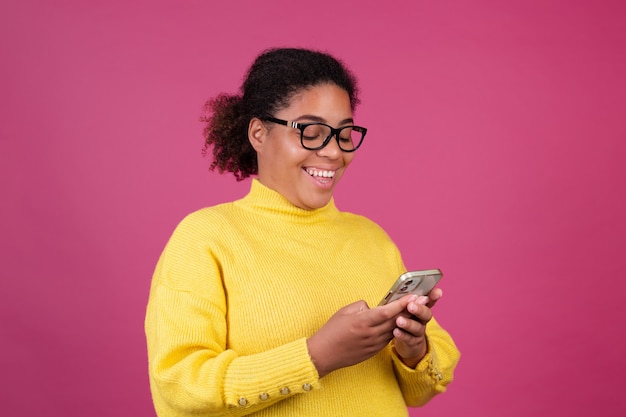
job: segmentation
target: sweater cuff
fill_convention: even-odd
[[[392,342],[391,344],[392,358],[397,373],[404,379],[413,379],[417,378],[422,381],[429,382],[436,387],[444,379],[443,374],[440,369],[440,365],[437,356],[436,350],[427,338],[428,349],[426,354],[414,368],[412,368],[404,364],[396,352]],[[441,386],[440,392],[445,391],[445,386]]]
[[[309,355],[305,337],[265,352],[235,358],[229,365],[225,379],[224,394],[226,404],[233,407],[244,408],[258,407],[263,408],[271,404],[298,394],[305,394],[320,388],[319,375]]]

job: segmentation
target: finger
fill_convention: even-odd
[[[430,292],[428,295],[431,300],[436,301],[441,298],[443,294],[443,290],[441,288],[437,287],[430,291]]]
[[[371,310],[372,312],[372,316],[373,324],[378,324],[386,322],[393,319],[404,311],[405,311],[409,303],[417,301],[417,296],[413,295],[407,295],[397,300],[385,305],[377,307]]]
[[[417,302],[412,302],[407,306],[407,310],[419,321],[424,324],[432,319],[432,311],[427,305]]]
[[[426,296],[418,296],[416,300],[413,302],[409,302],[408,306],[407,304],[407,309],[400,314],[400,316],[403,316],[409,318],[413,316],[413,312],[417,312],[418,311],[416,307],[412,305],[414,304],[421,305],[425,305],[429,302],[429,298]]]
[[[395,327],[392,333],[393,337],[400,340],[408,345],[417,343],[421,339],[425,336],[421,330],[415,330],[411,331],[408,329],[404,329],[399,327]]]
[[[416,337],[420,337],[424,334],[425,330],[425,325],[418,321],[414,319],[409,319],[401,316],[396,319],[396,326],[403,331],[412,335]]]
[[[428,301],[426,305],[431,308],[440,300],[443,295],[443,290],[439,288],[434,288],[428,295]]]

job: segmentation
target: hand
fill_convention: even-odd
[[[357,364],[373,356],[385,347],[392,339],[394,329],[397,325],[396,320],[401,313],[406,310],[409,303],[409,296],[384,306],[370,309],[365,301],[360,301],[347,305],[339,310],[312,336],[307,341],[309,353],[321,377],[337,369]]]
[[[393,330],[395,351],[404,364],[412,368],[414,368],[425,355],[428,349],[425,333],[426,325],[432,318],[432,308],[443,295],[442,289],[436,288],[431,291],[428,296],[413,298],[407,305],[406,312],[395,319],[397,328]]]

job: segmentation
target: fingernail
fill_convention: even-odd
[[[428,297],[426,296],[420,296],[417,301],[417,303],[423,305],[427,304],[428,301]]]

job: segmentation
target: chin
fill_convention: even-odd
[[[330,192],[328,196],[318,196],[315,198],[313,198],[302,200],[303,205],[306,206],[303,208],[307,209],[312,210],[321,208],[327,205],[330,201],[332,197],[332,192],[331,194]]]

